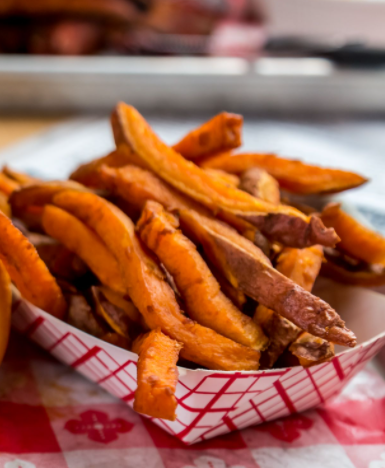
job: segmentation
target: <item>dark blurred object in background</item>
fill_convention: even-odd
[[[0,53],[27,54],[83,55],[98,53],[117,54],[188,54],[235,55],[242,56],[258,53],[264,41],[261,26],[261,14],[255,1],[249,0],[0,0]],[[228,40],[229,33],[235,41]]]

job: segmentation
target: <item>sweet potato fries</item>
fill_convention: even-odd
[[[232,155],[231,151],[241,145],[242,116],[221,113],[188,134],[173,147],[163,143],[136,109],[120,102],[111,115],[116,147],[110,154],[84,164],[71,173],[71,180],[43,182],[6,167],[0,174],[0,332],[0,360],[4,351],[9,329],[11,280],[26,300],[74,326],[107,342],[138,354],[138,383],[134,406],[138,412],[157,418],[175,420],[178,411],[176,393],[179,358],[185,365],[223,371],[255,371],[274,367],[282,356],[291,356],[299,366],[309,367],[334,358],[334,344],[353,347],[357,339],[332,307],[310,292],[320,271],[353,282],[352,277],[385,284],[385,239],[365,228],[335,205],[327,206],[320,215],[313,207],[302,211],[303,203],[293,207],[285,194],[282,198],[280,188],[300,194],[317,194],[335,192],[365,183],[365,178],[349,172],[326,169],[269,155],[249,154]]]

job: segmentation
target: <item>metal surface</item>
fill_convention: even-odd
[[[111,57],[56,57],[0,56],[0,111],[48,111],[108,111],[121,99],[145,111],[168,112],[213,112],[224,109],[238,112],[295,114],[307,113],[312,115],[326,113],[385,113],[385,71],[362,70],[358,71],[336,69],[332,63],[322,59],[281,59],[264,58],[251,62],[237,58]]]

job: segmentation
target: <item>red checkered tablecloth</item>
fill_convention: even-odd
[[[342,468],[346,467],[369,468],[385,468],[385,381],[373,369],[365,369],[356,376],[340,396],[318,409],[277,421],[250,428],[198,444],[187,447],[110,395],[98,386],[82,377],[71,368],[63,365],[20,336],[13,335],[7,356],[0,368],[0,468],[105,468],[133,467],[138,468],[306,468]]]

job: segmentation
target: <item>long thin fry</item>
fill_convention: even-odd
[[[49,271],[47,267],[40,258],[35,248],[30,242],[11,222],[6,216],[0,213],[0,230],[1,234],[0,245],[0,259],[3,263],[8,273],[23,297],[39,308],[50,313],[59,318],[63,318],[67,308],[66,302],[56,281]]]
[[[0,260],[0,363],[1,363],[7,347],[11,326],[11,314],[12,298],[11,281],[7,271],[5,267]]]
[[[56,206],[46,205],[44,209],[42,221],[44,230],[52,237],[60,242],[71,251],[77,254],[89,267],[102,283],[110,288],[123,294],[127,292],[127,288],[124,282],[118,263],[102,241],[96,234],[77,218]]]
[[[243,117],[239,115],[222,112],[211,119],[196,129],[188,133],[183,139],[173,146],[174,150],[182,155],[187,159],[195,159],[212,154],[217,152],[229,150],[241,146],[242,142],[242,133]]]
[[[181,312],[173,291],[165,280],[158,266],[143,249],[135,234],[133,223],[118,208],[94,194],[71,191],[67,191],[57,194],[52,203],[72,213],[98,234],[108,247],[119,263],[127,285],[129,295],[151,329],[160,328],[163,332],[184,345],[182,353],[183,357],[211,369],[232,370],[253,370],[258,369],[260,352],[234,342],[222,336],[207,328],[201,326],[186,318]]]
[[[179,154],[162,142],[156,135],[144,119],[133,107],[120,102],[112,115],[112,124],[117,144],[127,147],[141,160],[144,165],[177,189],[204,205],[214,213],[225,216],[227,221],[231,222],[231,217],[237,217],[248,221],[256,226],[265,234],[272,239],[294,247],[304,247],[318,243],[327,246],[334,246],[338,239],[333,230],[326,230],[319,218],[310,218],[292,207],[281,205],[273,205],[258,199],[236,188],[230,187],[226,184],[212,177],[193,163],[186,160]]]
[[[230,234],[223,235],[223,230],[232,231],[228,226],[223,225],[221,231],[208,219],[190,210],[180,210],[180,219],[182,230],[190,236],[197,243],[201,244],[207,256],[221,271],[232,284],[263,305],[274,310],[278,313],[310,333],[336,343],[347,346],[355,346],[356,340],[354,333],[345,328],[345,324],[336,312],[325,302],[306,291],[272,267],[270,263],[259,249],[252,251],[250,244],[243,249],[239,242],[230,242]],[[242,240],[247,243],[247,239]]]
[[[304,195],[326,193],[334,193],[357,187],[367,182],[367,179],[355,173],[341,170],[320,167],[304,163],[300,161],[281,158],[271,154],[246,153],[238,154],[225,153],[217,155],[202,162],[202,167],[220,169],[231,173],[240,174],[253,167],[257,167],[265,170],[271,174],[279,183],[282,188],[295,193]]]
[[[152,417],[166,419],[172,421],[176,419],[176,413],[177,401],[175,397],[175,393],[178,377],[177,363],[182,344],[170,338],[162,333],[159,328],[148,333],[141,343],[137,368],[137,376],[138,386],[135,393],[134,410],[138,412]]]
[[[161,205],[155,202],[147,202],[136,227],[142,240],[157,256],[174,278],[177,287],[184,300],[189,316],[200,324],[211,328],[222,335],[242,344],[259,350],[265,348],[267,344],[267,340],[260,327],[256,325],[251,318],[242,313],[233,304],[221,291],[218,283],[202,258],[197,251],[195,245],[177,229],[178,225],[176,218],[164,211]]]
[[[369,263],[385,265],[385,238],[380,234],[364,226],[341,209],[339,204],[333,203],[326,206],[321,214],[321,217],[325,224],[334,228],[341,239],[338,247],[355,257]]]

